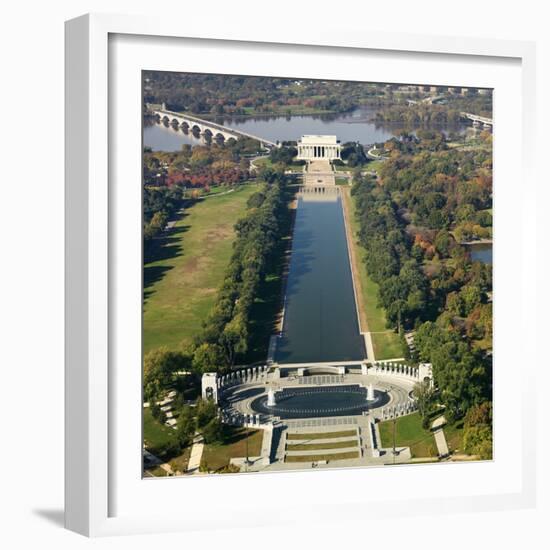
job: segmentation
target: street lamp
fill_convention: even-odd
[[[393,464],[395,464],[396,450],[396,419],[394,416],[393,423]]]

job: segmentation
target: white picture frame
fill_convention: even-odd
[[[528,42],[352,31],[344,28],[309,29],[291,25],[279,30],[225,28],[219,21],[200,29],[200,36],[182,34],[182,23],[161,17],[86,15],[66,23],[66,528],[90,536],[204,529],[216,526],[279,524],[297,520],[324,521],[331,518],[396,517],[406,514],[532,507],[535,497],[535,469],[528,466],[536,451],[535,432],[528,420],[535,409],[535,349],[521,343],[522,376],[512,380],[515,359],[498,353],[514,334],[506,325],[506,315],[517,315],[517,331],[526,331],[528,317],[534,318],[535,289],[525,265],[536,265],[536,249],[526,236],[535,228],[536,182],[530,177],[534,136],[535,46]],[[140,357],[141,300],[136,304],[136,290],[142,291],[140,273],[123,289],[119,283],[125,270],[129,274],[140,249],[141,225],[136,223],[140,194],[118,184],[121,166],[127,167],[130,182],[142,167],[135,164],[141,120],[134,120],[136,102],[133,95],[123,106],[116,94],[131,93],[138,68],[176,70],[180,63],[171,51],[181,47],[192,53],[180,70],[276,75],[286,67],[286,75],[320,78],[351,78],[351,59],[372,59],[373,81],[425,82],[431,77],[452,84],[495,88],[495,168],[496,196],[495,293],[503,297],[495,302],[495,459],[492,463],[412,467],[334,470],[329,472],[270,474],[159,480],[144,483],[139,475],[140,445],[136,446],[138,428],[127,426],[141,421],[140,379],[135,357],[121,362],[121,355],[135,346]],[[216,491],[233,495],[234,507],[211,506],[209,514],[139,513],[141,502],[160,498],[169,503],[191,497],[199,510]],[[261,510],[247,505],[246,494],[274,494]],[[349,489],[363,485],[375,488],[378,481],[391,492],[373,494]],[[513,201],[505,184],[521,180],[520,201]],[[522,229],[515,232],[505,222],[515,207]],[[127,330],[120,330],[120,311],[133,311]],[[515,389],[518,400],[512,411],[502,398]],[[508,257],[499,240],[518,250],[519,261]],[[514,150],[506,171],[499,170],[499,160]],[[274,493],[293,490],[292,506]],[[515,282],[518,294],[512,297],[506,290]],[[220,50],[229,52],[222,65],[219,59]],[[259,69],[262,58],[270,58],[264,69]],[[120,242],[131,243],[127,252],[121,249]],[[122,192],[126,201],[124,212],[120,208]],[[323,60],[342,62],[324,65]],[[449,495],[441,493],[447,483]]]

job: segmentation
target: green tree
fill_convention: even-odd
[[[483,460],[488,460],[492,459],[492,452],[493,446],[492,431],[489,426],[481,425],[479,426],[473,426],[465,429],[463,437],[463,445],[465,452],[471,455],[476,455]]]
[[[430,416],[433,411],[435,394],[430,382],[424,381],[422,382],[416,383],[413,389],[413,395],[417,403],[419,413],[422,418],[422,422],[424,429],[429,427]]]
[[[220,419],[216,417],[212,419],[203,427],[202,432],[203,437],[206,443],[210,444],[221,443],[223,440],[223,425]]]
[[[211,400],[204,400],[200,399],[197,403],[195,410],[196,425],[199,430],[203,428],[218,415],[218,408],[216,404]]]
[[[144,358],[143,371],[143,378],[144,396],[146,400],[150,401],[158,398],[164,390],[166,390],[173,379],[173,373],[181,368],[187,361],[185,356],[178,352],[171,351],[164,347],[150,351]]]
[[[471,427],[483,425],[488,426],[492,426],[493,410],[492,403],[489,401],[485,401],[481,403],[473,406],[467,411],[464,420],[464,427]]]
[[[221,346],[217,344],[205,342],[199,345],[194,352],[192,361],[193,369],[201,373],[210,372],[217,372],[224,369],[227,365],[226,356]]]
[[[440,257],[443,258],[449,257],[452,248],[454,244],[454,240],[451,234],[447,230],[443,229],[438,232],[434,241],[434,245]]]
[[[179,443],[183,447],[188,446],[192,442],[196,427],[196,423],[192,408],[188,406],[184,406],[181,410],[177,420],[176,437]]]

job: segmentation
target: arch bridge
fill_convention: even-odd
[[[258,141],[262,147],[270,148],[279,146],[278,144],[260,137],[216,123],[202,119],[193,115],[171,111],[164,108],[149,108],[152,114],[161,120],[176,126],[187,127],[190,132],[198,132],[204,136],[210,134],[213,139],[220,139],[227,140],[232,138],[237,140],[243,137],[252,139]]]
[[[493,128],[493,118],[484,117],[470,113],[466,112],[460,112],[460,116],[473,122],[473,125],[476,126],[482,125],[486,128]]]

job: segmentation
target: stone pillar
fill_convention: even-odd
[[[211,398],[216,404],[218,401],[218,378],[216,373],[204,373],[201,380],[202,392],[202,399],[206,400]]]

